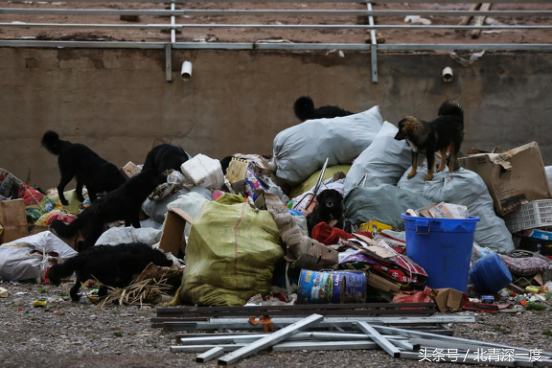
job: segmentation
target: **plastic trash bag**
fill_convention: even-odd
[[[129,227],[117,227],[111,228],[104,232],[96,242],[95,245],[112,245],[136,243],[143,243],[151,246],[159,242],[163,231],[152,228],[135,228],[131,226]]]
[[[78,253],[56,236],[48,230],[40,233],[0,245],[0,278],[13,281],[36,279],[43,276],[48,266],[48,261],[52,258],[63,260],[74,256]]]
[[[387,184],[396,185],[404,173],[406,169],[411,166],[412,158],[411,151],[405,140],[399,141],[394,138],[399,129],[388,122],[384,122],[383,126],[376,136],[374,142],[357,157],[345,179],[345,193],[347,193],[361,181],[366,174],[367,178],[364,187],[375,186],[382,184]]]
[[[418,168],[416,176],[409,180],[406,176],[409,170],[404,174],[397,186],[437,203],[443,202],[468,206],[469,215],[481,218],[475,233],[475,240],[480,246],[487,247],[498,252],[508,252],[514,249],[514,245],[511,234],[506,227],[504,221],[496,215],[493,205],[493,201],[485,184],[481,177],[475,172],[461,168],[457,171],[450,173],[447,168],[442,172],[435,172],[433,180],[424,182],[428,167]]]
[[[372,143],[383,122],[378,105],[369,110],[353,115],[328,119],[322,119],[310,120],[282,131],[274,138],[273,163],[276,167],[276,176],[289,185],[297,185],[303,182],[312,174],[321,168],[328,157],[328,167],[343,164],[348,164]]]
[[[358,225],[369,220],[375,220],[392,226],[404,231],[404,221],[400,215],[410,208],[420,208],[433,203],[433,202],[421,196],[388,184],[384,184],[374,187],[355,187],[344,197],[345,213],[346,222],[354,225]]]

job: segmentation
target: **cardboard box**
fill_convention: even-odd
[[[503,216],[515,210],[523,204],[540,199],[552,199],[552,192],[546,175],[542,158],[537,142],[532,142],[523,146],[501,153],[479,154],[458,159],[460,166],[466,169],[474,171],[482,177],[493,199],[495,210],[499,216]]]
[[[163,250],[164,252],[173,254],[175,257],[179,257],[180,250],[185,255],[186,243],[184,232],[185,226],[187,222],[191,224],[193,223],[193,218],[180,208],[170,208],[166,217],[160,242],[159,249]]]
[[[443,289],[437,289],[433,290],[438,294],[435,297],[435,302],[440,312],[444,312],[460,310],[463,306],[465,302],[464,297],[464,293],[460,291],[450,288],[445,288]]]
[[[0,244],[5,243],[25,237],[28,235],[27,220],[25,210],[25,205],[23,199],[12,200],[0,201],[0,224],[4,228],[0,236]]]

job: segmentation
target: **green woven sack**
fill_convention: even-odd
[[[205,203],[198,217],[194,220],[186,249],[186,265],[180,290],[180,301],[186,304],[210,306],[235,306],[244,305],[248,299],[258,293],[265,295],[269,293],[275,264],[284,256],[278,229],[269,211],[259,211],[254,209],[240,196],[225,194],[218,201]]]

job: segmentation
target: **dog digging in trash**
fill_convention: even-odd
[[[154,168],[161,172],[164,172],[170,170],[180,171],[182,164],[187,161],[190,157],[186,151],[180,147],[170,144],[162,144],[152,149],[148,154],[144,163],[143,170]]]
[[[47,131],[42,138],[42,145],[51,153],[58,156],[58,164],[61,175],[61,179],[57,188],[60,200],[63,205],[68,205],[68,202],[63,193],[65,186],[76,176],[77,181],[76,188],[76,193],[79,201],[83,202],[84,198],[82,192],[83,186],[86,186],[90,200],[93,202],[97,199],[97,193],[113,191],[124,183],[126,179],[116,166],[102,158],[85,145],[62,140],[56,132],[52,131]]]
[[[78,293],[83,283],[90,279],[97,279],[102,285],[99,289],[98,296],[102,297],[106,296],[108,291],[107,286],[124,288],[130,284],[134,276],[139,275],[151,262],[158,266],[169,267],[174,263],[167,258],[163,252],[141,243],[133,243],[117,245],[99,245],[88,249],[68,259],[64,262],[50,267],[47,277],[55,285],[59,285],[62,278],[66,278],[76,273],[75,285],[69,290],[72,301],[79,301]]]
[[[317,204],[312,212],[307,217],[307,226],[310,235],[314,227],[321,222],[326,222],[332,226],[342,228],[343,214],[343,197],[341,193],[333,189],[326,189],[318,194],[316,198]]]
[[[310,97],[306,96],[302,96],[295,101],[293,109],[297,118],[302,122],[313,119],[329,118],[340,117],[344,116],[353,115],[354,113],[343,109],[337,106],[327,105],[316,108],[313,101]]]
[[[140,227],[139,215],[142,204],[151,192],[159,185],[165,182],[166,178],[165,173],[162,173],[155,169],[148,169],[133,177],[126,182],[120,187],[94,202],[92,205],[79,214],[75,220],[67,225],[62,221],[57,219],[52,222],[50,226],[58,236],[69,238],[73,237],[81,228],[84,241],[84,249],[94,246],[97,240],[105,230],[106,225],[111,222],[124,220],[126,226],[132,225],[136,228]]]
[[[457,157],[464,137],[463,110],[461,106],[456,102],[445,101],[438,110],[438,117],[430,121],[422,121],[412,116],[408,116],[399,121],[398,126],[399,130],[394,138],[397,140],[406,140],[412,151],[412,169],[406,178],[411,179],[416,175],[418,164],[418,156],[420,152],[427,156],[428,172],[424,180],[429,181],[433,179],[435,164],[435,153],[439,151],[442,157],[438,172],[445,170],[447,153],[450,150],[449,171],[454,171]]]

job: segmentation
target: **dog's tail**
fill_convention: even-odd
[[[55,232],[59,236],[65,238],[70,238],[74,236],[86,223],[91,214],[92,208],[88,208],[80,214],[77,217],[74,221],[69,224],[65,224],[62,220],[56,219],[52,222],[50,226]]]
[[[449,101],[445,101],[440,107],[438,111],[438,115],[441,116],[456,116],[462,118],[463,118],[463,109],[461,105],[457,102],[455,101],[451,102]]]
[[[61,140],[59,136],[56,132],[52,131],[48,131],[43,135],[41,143],[43,147],[47,149],[51,153],[55,155],[59,155],[62,149],[64,148],[66,141]]]
[[[303,97],[298,98],[294,104],[293,108],[296,116],[300,121],[305,121],[313,118],[314,116],[315,106],[313,101],[310,97],[306,96],[301,96]]]
[[[47,276],[51,283],[55,285],[59,285],[62,278],[66,278],[72,275],[78,267],[79,263],[80,263],[80,259],[79,255],[66,259],[63,263],[54,265],[49,268]]]

